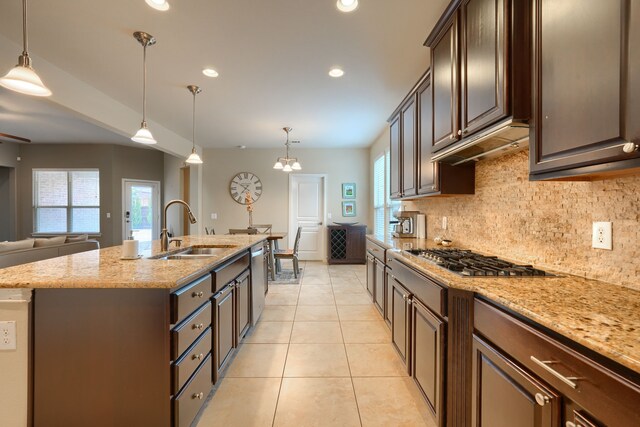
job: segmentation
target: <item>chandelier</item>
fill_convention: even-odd
[[[285,143],[286,149],[286,157],[278,157],[276,162],[273,167],[274,169],[281,170],[284,172],[290,172],[293,170],[302,170],[301,166],[297,158],[293,157],[289,157],[289,153],[290,145],[295,143],[299,143],[301,142],[296,140],[292,141],[289,140],[289,134],[292,130],[291,126],[282,128],[286,132],[287,138]]]

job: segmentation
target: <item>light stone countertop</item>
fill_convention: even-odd
[[[427,260],[403,251],[403,249],[431,248],[437,246],[429,239],[405,239],[368,235],[369,239],[393,251],[396,258],[440,283],[449,287],[471,291],[483,296],[549,329],[609,358],[640,374],[640,291],[617,285],[556,272],[544,269],[558,275],[557,277],[504,278],[498,277],[462,277],[448,271]]]
[[[150,259],[147,257],[160,255],[160,241],[152,241],[150,250],[142,251],[143,258],[132,260],[121,260],[121,246],[116,246],[0,269],[0,288],[173,288],[187,283],[212,270],[215,266],[241,252],[266,239],[266,235],[204,235],[200,236],[183,236],[182,249],[173,248],[167,254],[174,253],[191,246],[230,246],[219,254],[206,258],[171,260]]]

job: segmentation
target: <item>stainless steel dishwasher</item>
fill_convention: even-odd
[[[264,242],[251,247],[251,278],[252,320],[252,325],[255,326],[264,308],[265,302],[265,295],[267,288],[267,273],[266,269],[267,255]]]

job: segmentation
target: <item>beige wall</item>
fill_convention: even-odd
[[[0,241],[9,240],[16,240],[17,232],[17,173],[20,163],[18,160],[21,145],[5,142],[0,145],[0,168],[2,171],[0,174]]]
[[[252,172],[260,178],[263,184],[263,194],[254,207],[254,223],[272,223],[274,231],[286,231],[288,227],[288,206],[289,184],[288,174],[273,169],[276,158],[285,154],[283,149],[204,149],[203,184],[203,225],[215,227],[216,233],[223,234],[230,228],[243,228],[248,226],[248,217],[246,207],[235,202],[230,196],[228,190],[229,183],[233,176],[240,172]],[[314,174],[327,174],[327,211],[333,215],[328,223],[335,221],[356,222],[369,225],[369,184],[370,180],[369,149],[305,149],[295,148],[292,154],[298,157],[303,167],[301,173]],[[356,217],[343,218],[341,214],[341,183],[352,182],[357,184],[356,199]],[[211,220],[210,213],[218,213],[218,220]]]
[[[427,213],[427,230],[430,238],[439,233],[442,217],[447,216],[453,241],[471,248],[565,272],[640,289],[640,175],[590,182],[532,182],[528,180],[528,151],[524,151],[477,163],[475,195],[443,198],[430,198],[402,203],[409,209],[414,208]],[[592,221],[613,221],[613,251],[591,249]]]
[[[181,169],[184,164],[184,160],[165,153],[164,156],[164,181],[165,183],[163,193],[164,203],[174,199],[181,199],[181,187],[182,189]],[[176,212],[172,211],[167,220],[167,229],[176,236],[183,235],[183,227],[182,223],[183,217],[183,209],[174,208]]]
[[[160,181],[162,186],[164,179],[164,156],[162,152],[155,150],[112,145],[92,144],[34,144],[20,146],[20,154],[22,158],[18,172],[18,238],[28,238],[33,231],[32,206],[32,168],[98,168],[100,172],[101,187],[100,191],[101,217],[100,221],[101,235],[99,240],[102,247],[121,244],[122,238],[122,178]],[[112,218],[106,218],[106,213],[110,213]]]

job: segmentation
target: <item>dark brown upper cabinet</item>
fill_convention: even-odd
[[[417,195],[417,187],[416,183],[417,177],[417,121],[416,112],[417,112],[415,96],[411,96],[403,106],[401,110],[401,118],[402,124],[401,128],[402,154],[402,197],[410,197]]]
[[[510,142],[526,140],[531,112],[531,68],[530,49],[531,43],[530,0],[452,0],[424,44],[431,48],[433,104],[433,153],[437,153],[435,159],[457,164],[460,159],[480,157],[481,153],[509,146]],[[460,156],[451,156],[482,142],[483,149],[473,149]]]
[[[458,73],[458,13],[454,12],[449,18],[437,38],[433,43],[431,53],[431,80],[433,95],[433,140],[434,152],[444,148],[458,141],[459,137],[458,132],[459,127],[458,120],[458,94],[459,90]]]
[[[591,2],[587,8],[581,0],[565,0],[560,4],[552,0],[533,0],[534,28],[533,47],[534,69],[534,125],[531,129],[530,152],[530,179],[589,179],[640,167],[640,154],[636,148],[640,141],[640,7],[639,1],[613,0],[602,2]],[[624,143],[633,142],[635,151],[628,153],[623,150]]]
[[[402,171],[402,146],[400,138],[401,134],[400,129],[400,115],[399,113],[390,119],[390,197],[395,199],[402,197],[401,177]]]

